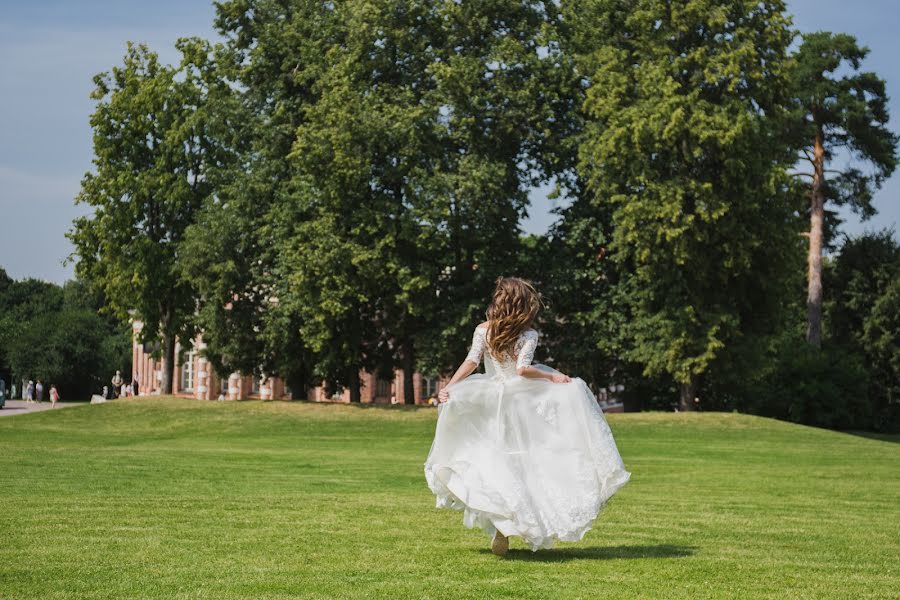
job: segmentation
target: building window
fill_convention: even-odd
[[[194,392],[194,360],[196,355],[196,351],[190,351],[185,355],[183,363],[181,367],[180,390],[183,392]]]
[[[391,382],[392,381],[378,378],[376,382],[376,396],[381,397],[385,397],[390,396],[391,392]]]
[[[433,376],[431,377],[422,377],[422,390],[423,398],[427,399],[437,396],[439,379]]]

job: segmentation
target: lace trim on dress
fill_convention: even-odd
[[[481,327],[476,327],[475,331],[474,331],[470,350],[465,360],[469,360],[477,365],[480,365],[485,347],[486,339],[485,333],[487,328]]]
[[[529,329],[522,333],[516,343],[515,350],[517,355],[516,364],[516,368],[526,367],[531,365],[537,345],[539,336],[538,332],[532,329]],[[473,334],[471,346],[465,360],[470,361],[477,365],[480,365],[486,348],[486,337],[487,327],[478,326],[475,330]]]
[[[516,367],[519,368],[530,366],[533,360],[535,350],[537,345],[538,337],[538,333],[534,330],[529,330],[524,332],[520,338],[519,343],[521,347],[518,352]]]

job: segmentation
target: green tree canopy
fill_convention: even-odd
[[[825,286],[826,342],[849,350],[864,358],[866,368],[871,376],[870,394],[877,427],[883,429],[900,427],[900,346],[898,340],[900,333],[897,322],[898,282],[900,278],[900,246],[897,242],[893,230],[884,230],[846,239],[833,259],[827,263],[823,275]]]
[[[0,286],[0,373],[7,373],[14,383],[23,380],[42,380],[47,390],[51,384],[56,384],[62,397],[68,400],[86,400],[92,392],[97,394],[117,369],[127,374],[131,351],[129,329],[113,318],[100,316],[97,311],[103,302],[87,290],[82,281],[69,281],[63,287],[31,278],[19,281],[8,280],[8,285]]]
[[[359,367],[380,370],[403,365],[410,399],[413,366],[444,371],[460,357],[496,277],[513,272],[518,261],[518,221],[524,213],[529,185],[552,169],[552,156],[541,148],[559,142],[552,124],[565,118],[569,97],[557,90],[564,62],[551,43],[557,12],[553,3],[487,2],[469,6],[450,3],[431,5],[397,0],[317,5],[263,1],[229,1],[219,6],[217,25],[228,36],[231,59],[220,67],[223,77],[240,83],[245,122],[253,123],[238,173],[208,204],[190,237],[195,250],[218,248],[223,254],[192,251],[188,271],[199,274],[202,325],[223,355],[257,355],[258,363],[272,364],[287,351],[274,327],[290,324],[320,376],[355,390]],[[235,333],[240,329],[257,332],[255,344]],[[228,336],[249,352],[224,348]],[[217,266],[202,256],[228,256]],[[269,295],[278,301],[263,307]]]
[[[177,44],[184,58],[179,67],[164,66],[146,46],[129,44],[122,66],[96,76],[93,98],[99,102],[90,122],[94,130],[94,171],[85,174],[77,201],[92,207],[92,214],[77,219],[69,236],[75,246],[76,272],[103,292],[109,308],[123,320],[133,316],[143,321],[143,341],[161,338],[163,350],[163,392],[171,392],[176,337],[186,346],[193,337],[196,300],[191,282],[179,276],[180,246],[204,199],[211,194],[215,183],[210,166],[223,161],[224,150],[215,144],[210,117],[221,82],[209,76],[208,45],[197,40],[182,40]]]
[[[663,3],[652,1],[595,0],[568,4],[575,30],[573,41],[590,84],[585,105],[587,119],[579,165],[595,205],[611,204],[613,227],[611,252],[623,275],[620,285],[630,313],[628,357],[644,365],[644,375],[669,374],[682,385],[682,407],[692,406],[698,378],[742,330],[745,315],[771,307],[769,292],[784,276],[777,271],[792,251],[794,230],[785,196],[788,147],[778,139],[776,121],[786,101],[788,68],[787,49],[792,36],[781,1],[722,3],[710,0]]]

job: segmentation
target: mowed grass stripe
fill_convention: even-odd
[[[583,542],[533,554],[515,539],[508,559],[493,557],[484,534],[462,528],[460,513],[435,510],[421,470],[433,436],[434,409],[269,402],[210,403],[170,398],[142,398],[0,420],[0,598],[897,598],[900,587],[900,449],[896,436],[878,440],[737,414],[629,414],[608,416],[632,480],[610,503]]]

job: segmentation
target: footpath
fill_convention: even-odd
[[[87,404],[84,402],[59,402],[55,409],[53,409],[52,404],[48,401],[43,401],[39,403],[27,403],[23,400],[6,400],[5,405],[0,411],[0,417],[17,415],[50,410],[59,410],[65,408]]]

